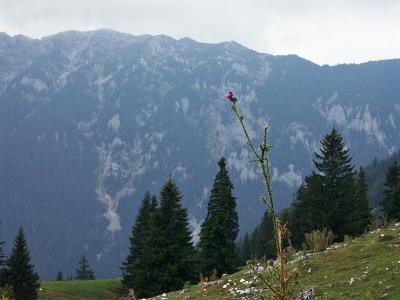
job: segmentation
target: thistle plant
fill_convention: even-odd
[[[265,286],[272,294],[272,299],[283,300],[290,299],[296,280],[297,273],[296,270],[288,271],[285,262],[285,251],[283,241],[288,234],[288,232],[286,224],[282,224],[277,216],[274,206],[272,185],[271,184],[270,168],[268,155],[272,147],[268,142],[269,125],[264,127],[262,144],[257,149],[250,137],[244,122],[245,118],[239,111],[237,105],[238,99],[234,96],[232,92],[227,92],[225,96],[232,104],[231,108],[239,121],[247,142],[249,148],[254,157],[254,162],[259,166],[264,182],[266,191],[266,195],[261,198],[262,203],[266,206],[269,211],[273,221],[274,237],[274,243],[276,255],[276,262],[269,261],[266,267],[266,272],[262,273],[258,272],[256,268],[252,266],[253,272],[258,273],[257,275]]]

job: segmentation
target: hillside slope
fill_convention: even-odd
[[[299,273],[298,284],[296,288],[297,292],[314,287],[316,292],[314,299],[400,299],[400,222],[397,226],[392,226],[386,229],[380,229],[367,233],[361,237],[347,242],[333,245],[330,249],[320,253],[304,252],[298,252],[291,267],[298,269]],[[248,266],[239,272],[231,275],[223,276],[221,280],[207,286],[200,284],[181,291],[170,293],[163,297],[159,296],[152,299],[168,299],[172,300],[185,299],[239,299],[243,297],[247,299],[256,299],[260,292],[260,283]]]
[[[400,224],[384,229],[378,229],[367,233],[359,238],[343,243],[335,244],[328,250],[320,253],[306,252],[297,252],[290,266],[298,269],[299,273],[297,292],[314,286],[316,292],[315,299],[400,299]],[[190,286],[183,290],[154,297],[153,300],[160,299],[178,300],[187,299],[208,299],[212,300],[223,299],[257,299],[261,289],[259,282],[248,266],[237,273],[223,276],[221,280],[206,285],[202,284]],[[51,281],[43,282],[39,296],[39,300],[62,299],[91,300],[103,299],[108,300],[116,300],[120,295],[122,290],[120,280],[72,281]]]

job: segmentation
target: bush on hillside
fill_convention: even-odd
[[[306,233],[305,236],[306,243],[307,249],[319,252],[319,251],[323,251],[327,249],[333,242],[334,238],[334,235],[332,231],[327,229],[328,228],[324,228],[321,230],[315,230],[310,233]]]

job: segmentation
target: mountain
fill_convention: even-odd
[[[217,160],[224,154],[235,190],[242,233],[247,231],[260,221],[263,211],[259,199],[263,191],[263,186],[236,120],[223,93],[231,89],[238,97],[252,137],[259,138],[264,124],[271,125],[271,166],[275,199],[279,207],[287,206],[302,180],[312,169],[312,154],[319,149],[319,140],[334,126],[342,132],[357,165],[369,163],[374,157],[385,158],[400,147],[400,60],[375,61],[357,65],[320,66],[294,55],[274,56],[255,52],[234,42],[214,44],[199,43],[187,38],[176,40],[166,36],[134,36],[109,30],[98,30],[89,32],[68,31],[40,39],[0,34],[0,205],[1,237],[7,241],[8,250],[20,224],[24,226],[33,259],[41,276],[54,279],[59,269],[67,276],[72,273],[81,255],[85,254],[98,277],[119,273],[119,266],[127,253],[128,237],[140,201],[146,189],[156,194],[169,175],[173,176],[183,193],[193,229],[197,232],[204,216],[210,189],[217,170]]]

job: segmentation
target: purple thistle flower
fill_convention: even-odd
[[[233,96],[233,93],[230,91],[229,91],[225,94],[225,98],[231,100],[232,100]]]

